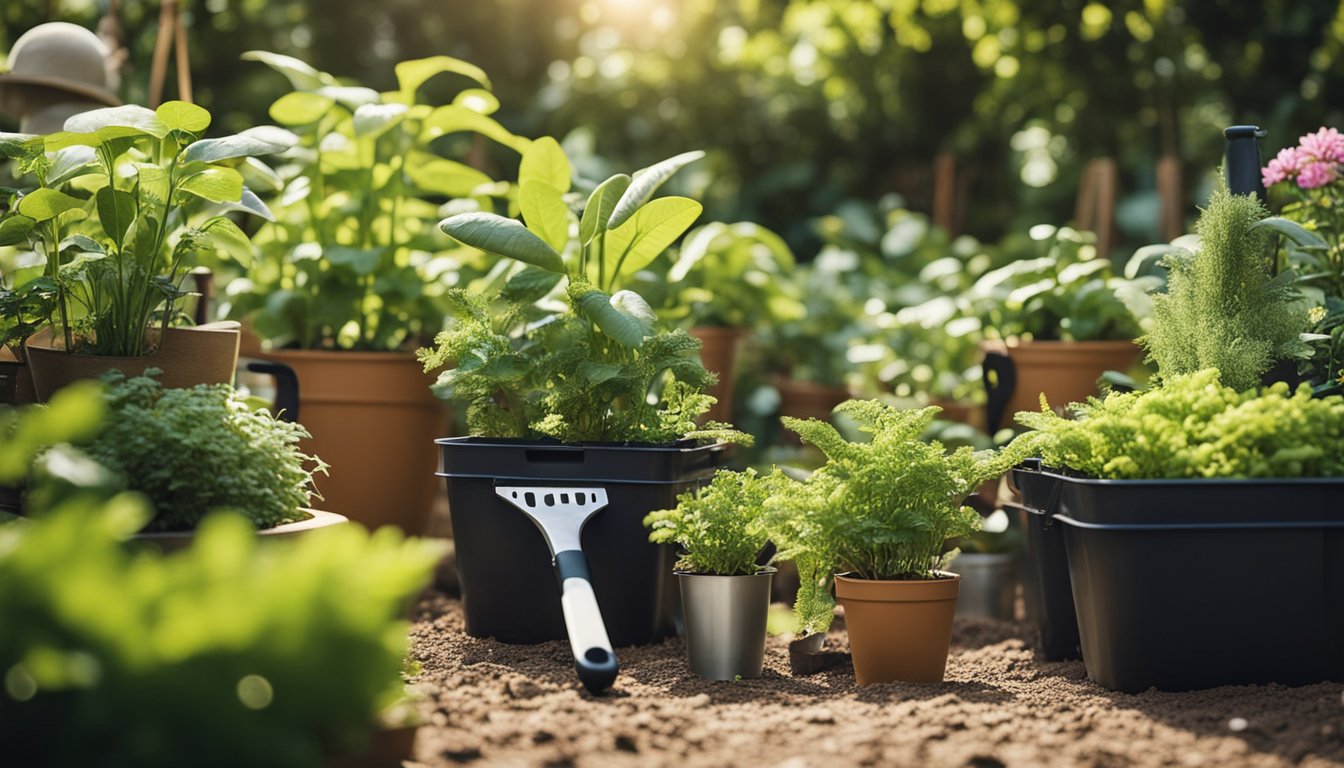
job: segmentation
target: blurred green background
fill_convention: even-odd
[[[335,74],[390,89],[397,60],[446,53],[470,60],[489,71],[502,104],[501,122],[522,135],[554,134],[594,166],[635,167],[695,147],[712,154],[689,178],[707,208],[705,220],[754,220],[782,233],[805,260],[819,247],[812,220],[851,199],[873,200],[895,191],[915,210],[930,211],[934,156],[955,155],[960,201],[951,228],[988,240],[1035,223],[1071,220],[1079,177],[1087,160],[1108,155],[1118,161],[1117,241],[1131,245],[1159,240],[1154,168],[1163,153],[1181,158],[1187,218],[1192,218],[1222,152],[1221,127],[1252,122],[1269,128],[1268,155],[1322,125],[1344,124],[1344,4],[1325,0],[1126,0],[1122,2],[966,0],[186,0],[195,99],[216,114],[219,133],[266,121],[266,107],[287,88],[279,76],[238,56],[251,48],[292,54]],[[6,0],[0,8],[0,52],[25,30],[46,20],[62,19],[95,28],[110,0]],[[116,8],[130,55],[121,92],[131,101],[144,100],[160,4],[123,0]]]

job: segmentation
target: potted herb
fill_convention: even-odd
[[[1047,493],[1032,492],[1036,513],[1061,529],[1084,662],[1090,678],[1106,688],[1123,691],[1178,690],[1255,683],[1301,684],[1341,678],[1338,649],[1344,646],[1344,540],[1340,536],[1344,495],[1344,397],[1313,398],[1307,385],[1291,393],[1286,383],[1240,392],[1221,383],[1220,371],[1209,369],[1192,374],[1163,375],[1162,387],[1139,393],[1115,393],[1078,407],[1077,419],[1065,419],[1050,411],[1018,414],[1018,421],[1034,430],[1012,443],[1042,457],[1041,468],[1017,467],[1017,482],[1043,485]]]
[[[266,344],[255,354],[291,367],[298,377],[300,418],[313,435],[309,450],[325,457],[334,469],[324,494],[331,509],[373,527],[390,523],[414,533],[427,527],[435,492],[432,440],[448,433],[449,412],[427,389],[433,378],[419,367],[413,350],[430,342],[448,315],[445,290],[483,272],[476,255],[457,246],[434,227],[444,203],[459,210],[492,209],[500,200],[516,198],[514,188],[463,162],[477,137],[490,138],[512,156],[526,152],[532,142],[509,133],[490,116],[498,106],[485,73],[469,63],[445,56],[400,62],[396,67],[398,89],[386,93],[335,78],[289,57],[260,51],[245,54],[284,75],[293,88],[270,105],[271,118],[297,133],[298,141],[271,178],[271,202],[277,221],[256,234],[257,257],[244,276],[227,286],[227,314],[246,323]],[[450,104],[431,103],[423,96],[427,82],[451,76],[465,84]]]
[[[511,261],[503,287],[494,294],[454,290],[455,320],[421,356],[428,370],[447,366],[434,387],[439,396],[466,406],[470,437],[441,439],[443,475],[447,477],[467,632],[511,642],[537,642],[566,636],[559,599],[537,588],[553,579],[547,545],[528,518],[496,495],[495,485],[503,477],[512,485],[604,490],[610,503],[584,526],[582,539],[598,604],[613,646],[654,641],[672,632],[676,599],[670,546],[650,544],[641,522],[649,512],[674,506],[677,495],[708,480],[723,459],[724,440],[749,441],[748,437],[713,422],[696,425],[714,399],[701,391],[714,381],[697,356],[699,344],[683,330],[661,330],[648,303],[636,293],[612,288],[653,260],[692,224],[701,206],[681,196],[652,199],[659,185],[700,153],[677,156],[631,176],[619,173],[596,186],[579,213],[569,210],[563,191],[571,176],[568,160],[553,142],[539,143],[547,154],[523,164],[519,187],[523,222],[484,212],[459,214],[441,222],[444,230],[463,243]]]
[[[170,101],[154,111],[134,106],[98,109],[69,118],[63,132],[0,144],[35,184],[11,195],[9,209],[0,220],[0,244],[28,244],[43,260],[41,293],[51,293],[50,313],[42,322],[52,330],[48,338],[29,338],[25,353],[39,401],[74,379],[95,377],[108,368],[135,374],[150,366],[161,368],[166,386],[232,382],[237,356],[237,325],[186,330],[172,327],[185,293],[180,284],[190,266],[213,259],[249,262],[251,255],[248,239],[228,215],[191,216],[203,210],[238,210],[269,218],[269,211],[246,187],[237,166],[244,158],[275,153],[288,147],[293,136],[276,128],[257,128],[219,139],[201,139],[212,118],[202,107]],[[31,303],[10,301],[0,307],[4,323],[31,332]]]
[[[848,442],[830,423],[785,418],[785,425],[825,453],[828,462],[805,481],[780,484],[769,500],[772,529],[781,531],[781,557],[804,557],[804,587],[799,593],[800,625],[825,625],[826,591],[809,584],[818,564],[835,573],[835,597],[843,606],[859,685],[890,681],[937,682],[943,678],[960,578],[944,569],[952,553],[943,553],[947,540],[976,532],[982,518],[962,501],[987,479],[1001,475],[1012,463],[1012,451],[999,453],[963,447],[948,453],[940,442],[920,439],[938,411],[936,407],[902,411],[875,401],[849,401],[836,408],[872,437],[868,442]]]
[[[768,539],[762,513],[770,489],[750,468],[742,473],[719,471],[708,486],[679,495],[676,508],[651,512],[643,522],[652,529],[648,540],[657,544],[676,543],[683,552],[676,565],[685,619],[687,651],[692,672],[708,679],[723,680],[761,677],[767,621],[774,568],[759,566],[756,562]]]

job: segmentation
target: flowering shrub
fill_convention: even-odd
[[[1341,179],[1341,166],[1344,162],[1344,135],[1334,128],[1322,127],[1318,132],[1301,136],[1298,146],[1283,149],[1262,171],[1262,180],[1267,188],[1285,181],[1294,181],[1301,190],[1319,189]]]

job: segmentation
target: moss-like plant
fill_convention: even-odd
[[[890,580],[931,579],[956,552],[943,553],[947,539],[971,534],[980,528],[981,516],[961,502],[985,481],[1001,475],[1027,454],[1025,446],[1000,452],[962,447],[948,453],[940,442],[920,440],[940,409],[900,410],[876,401],[850,400],[835,409],[873,437],[867,442],[850,442],[826,421],[785,418],[784,424],[826,454],[827,462],[804,483],[778,477],[768,504],[769,527],[781,550],[779,558],[796,560],[805,578],[796,607],[801,624],[810,631],[823,631],[829,622],[831,599],[823,581],[833,569],[867,579]]]
[[[1299,337],[1309,324],[1305,307],[1301,306],[1295,285],[1296,275],[1290,270],[1271,275],[1272,229],[1259,225],[1269,214],[1253,195],[1233,195],[1222,185],[1214,193],[1196,225],[1201,244],[1193,254],[1177,249],[1163,261],[1170,271],[1168,293],[1154,297],[1152,327],[1140,341],[1165,378],[1216,367],[1223,383],[1239,391],[1255,387],[1276,361],[1310,356],[1310,349]]]
[[[679,495],[674,509],[654,511],[645,517],[644,524],[652,529],[649,538],[652,543],[678,543],[683,551],[676,567],[680,571],[710,575],[751,575],[758,571],[757,558],[768,539],[762,515],[770,488],[751,468],[743,472],[719,471],[709,485]]]

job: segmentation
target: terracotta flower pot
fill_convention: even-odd
[[[954,612],[961,578],[954,574],[943,573],[941,578],[930,580],[888,581],[860,579],[842,575],[835,576],[836,598],[843,606],[857,681],[859,685],[888,682],[935,683],[943,680],[950,643]]]
[[[239,344],[239,323],[232,321],[221,321],[188,328],[169,328],[153,353],[135,357],[102,356],[71,354],[53,344],[51,332],[45,331],[29,339],[25,347],[37,401],[45,403],[55,391],[78,380],[93,379],[110,370],[120,370],[128,376],[138,376],[151,367],[162,370],[158,380],[167,388],[184,388],[202,384],[233,383],[237,363]],[[158,330],[149,333],[158,336]]]
[[[774,385],[780,396],[779,412],[781,416],[790,416],[801,419],[814,418],[824,421],[828,421],[834,408],[850,398],[849,392],[843,388],[784,378],[780,378],[775,380]]]
[[[448,409],[429,390],[435,376],[425,373],[412,353],[294,350],[266,352],[263,357],[290,365],[298,377],[300,400],[298,420],[314,437],[301,446],[330,464],[329,476],[319,475],[315,480],[324,507],[372,529],[391,523],[411,535],[424,533],[439,484],[435,476],[438,455],[433,441],[448,434]]]
[[[329,512],[311,509],[305,509],[309,516],[305,519],[257,531],[258,536],[264,541],[273,541],[297,537],[325,528],[347,523],[348,519],[344,516]],[[161,531],[140,533],[132,537],[132,541],[153,543],[165,553],[171,553],[187,548],[193,543],[196,533],[193,529],[188,531]]]
[[[994,357],[986,358],[986,377],[994,369],[998,381],[985,380],[990,402],[988,407],[989,427],[991,431],[1011,424],[1013,414],[1019,411],[1039,411],[1039,398],[1043,392],[1052,408],[1060,408],[1074,402],[1081,402],[1098,393],[1096,381],[1107,370],[1127,371],[1139,361],[1143,351],[1131,341],[1014,341],[985,342],[982,347],[985,352],[1005,357],[1011,362],[1011,371],[1005,374],[993,364]]]
[[[708,392],[718,400],[707,414],[709,420],[731,423],[734,386],[734,374],[739,343],[747,334],[747,329],[739,327],[698,327],[690,330],[690,334],[702,342],[700,357],[706,369],[718,374],[718,383]]]

